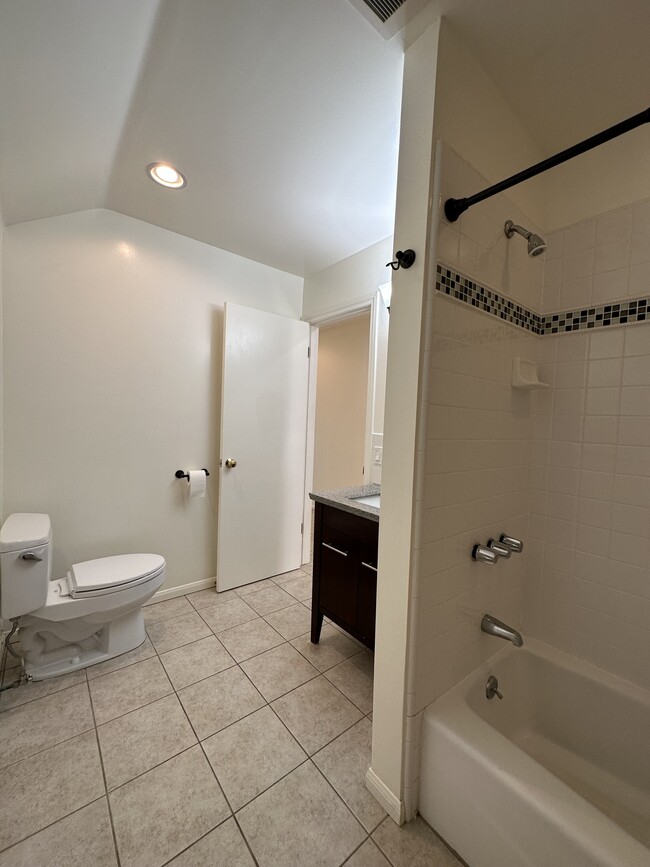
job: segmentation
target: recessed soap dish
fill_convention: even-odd
[[[548,388],[550,385],[539,380],[536,362],[525,359],[516,356],[513,361],[512,387],[519,389],[531,389]]]

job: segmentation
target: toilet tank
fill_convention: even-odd
[[[49,515],[38,513],[14,513],[9,516],[0,530],[0,618],[11,619],[37,610],[45,605],[51,572],[51,524]]]

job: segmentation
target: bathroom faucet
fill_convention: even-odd
[[[481,626],[481,630],[486,633],[503,639],[511,641],[514,646],[519,647],[523,646],[523,639],[520,633],[501,621],[486,613],[482,619]]]

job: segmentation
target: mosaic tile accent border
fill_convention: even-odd
[[[447,295],[540,336],[551,334],[564,333],[631,323],[650,321],[650,297],[641,298],[568,311],[541,315],[518,304],[458,272],[438,263],[436,275],[436,289]]]
[[[505,321],[523,328],[536,334],[543,334],[544,318],[538,314],[477,283],[456,271],[452,271],[443,265],[437,264],[436,288],[448,295],[498,317]]]

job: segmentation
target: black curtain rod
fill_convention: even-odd
[[[470,197],[459,199],[450,198],[446,200],[444,207],[445,216],[449,222],[455,222],[463,212],[473,205],[499,193],[536,175],[579,155],[650,121],[650,107],[644,111],[625,120],[514,175]]]

